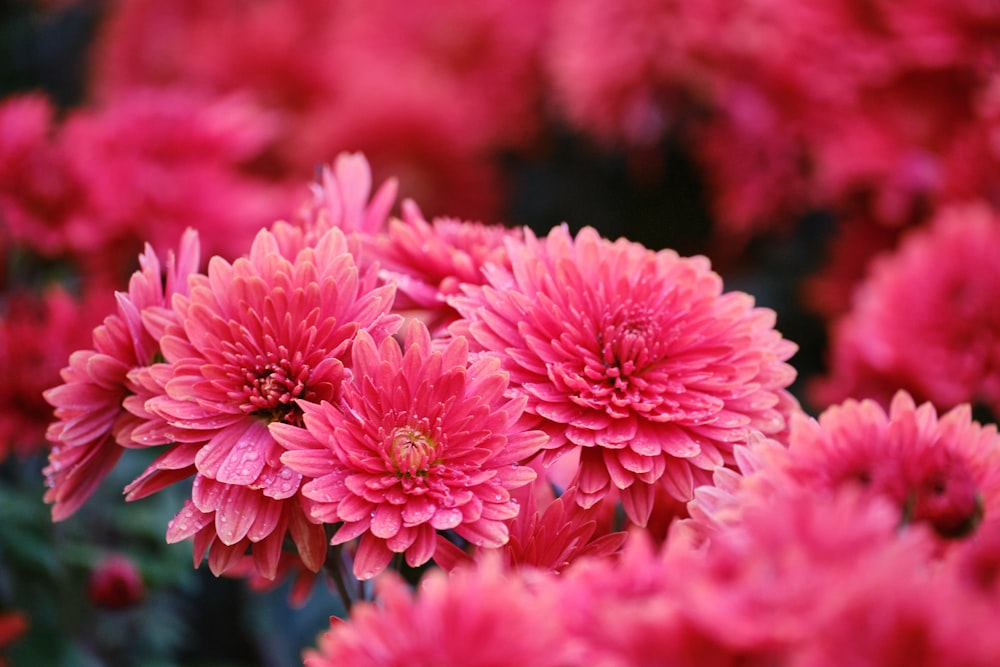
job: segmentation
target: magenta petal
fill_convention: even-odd
[[[623,508],[629,520],[640,527],[644,527],[648,521],[652,511],[654,499],[654,488],[651,484],[636,483],[621,491],[621,500]]]
[[[402,518],[405,526],[415,526],[429,521],[435,512],[437,505],[425,496],[413,496],[408,499],[406,504],[402,511]]]
[[[610,483],[609,474],[603,462],[601,451],[585,450],[581,454],[581,459],[578,477],[578,487],[581,492],[588,494],[605,493]]]
[[[353,571],[356,578],[362,581],[370,579],[385,570],[391,561],[393,553],[386,545],[385,541],[370,534],[366,534],[362,538],[354,558]]]
[[[297,472],[308,477],[317,478],[324,475],[337,465],[337,460],[333,452],[325,449],[302,449],[283,452],[281,456],[281,462]]]
[[[195,505],[202,511],[207,512],[211,512],[220,508],[225,500],[225,495],[228,487],[209,478],[197,474],[192,485],[192,499]]]
[[[412,567],[418,567],[428,561],[434,556],[437,545],[437,533],[428,525],[424,525],[413,529],[416,534],[416,538],[413,543],[406,551],[406,562]]]
[[[247,532],[247,537],[253,542],[258,542],[264,539],[275,531],[282,517],[282,503],[276,502],[263,502],[259,505],[257,513],[252,524]]]
[[[192,536],[211,523],[214,515],[198,510],[190,500],[186,500],[183,508],[174,518],[169,521],[166,534],[166,543],[171,544],[176,543]]]
[[[472,523],[463,524],[455,529],[456,533],[473,544],[481,547],[492,548],[500,547],[508,542],[509,536],[507,525],[502,522],[483,519]]]
[[[624,468],[619,461],[617,450],[608,450],[603,450],[603,462],[612,483],[616,487],[620,489],[624,489],[631,485],[635,480],[634,474]]]
[[[244,487],[232,486],[227,489],[226,498],[222,505],[216,512],[215,523],[217,532],[221,541],[228,546],[235,545],[246,537],[256,517],[259,505],[264,501],[259,494]]]
[[[332,545],[342,544],[351,540],[367,532],[370,527],[371,517],[366,516],[365,519],[357,522],[344,522],[339,529],[335,532],[330,541]]]
[[[414,528],[405,527],[401,527],[400,530],[386,541],[388,547],[395,553],[402,553],[409,549],[417,538],[418,534],[425,528],[425,524]],[[426,526],[431,533],[435,534],[432,528]]]
[[[237,485],[248,485],[256,479],[263,469],[265,464],[265,452],[274,442],[264,422],[253,420],[249,424],[246,430],[232,448],[217,470],[215,477],[220,482]]]
[[[378,505],[371,523],[371,531],[373,535],[380,538],[387,539],[395,535],[399,530],[402,524],[402,520],[399,508],[387,504]]]
[[[692,499],[694,482],[692,471],[690,467],[686,462],[670,461],[667,466],[661,479],[661,482],[666,490],[673,498],[682,502],[686,502]]]
[[[358,521],[366,519],[370,519],[374,511],[374,507],[372,503],[356,495],[347,495],[341,501],[338,506],[338,514],[342,521]]]
[[[437,530],[446,530],[455,528],[462,522],[462,513],[460,509],[454,508],[441,508],[436,511],[430,520],[430,525]]]

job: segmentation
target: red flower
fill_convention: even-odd
[[[141,573],[133,560],[123,554],[108,554],[97,563],[91,573],[88,585],[88,594],[94,605],[114,609],[124,609],[138,604],[145,596],[145,588]]]

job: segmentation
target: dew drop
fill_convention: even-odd
[[[512,467],[514,468],[518,468],[520,464],[518,464],[520,463],[516,461],[512,463]]]
[[[375,511],[371,511],[370,513],[370,517],[374,518],[376,513]]]

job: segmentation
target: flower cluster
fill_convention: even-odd
[[[372,198],[369,166],[361,155],[343,155],[324,175],[296,223],[280,222],[258,233],[247,254],[231,262],[216,256],[199,272],[197,237],[190,231],[164,270],[150,248],[117,309],[94,333],[94,349],[73,354],[60,386],[45,392],[58,417],[47,433],[54,445],[47,471],[54,519],[65,519],[79,508],[128,448],[161,448],[158,457],[124,490],[132,501],[192,477],[191,496],[167,528],[169,543],[193,537],[196,563],[206,554],[213,573],[225,573],[250,556],[260,577],[276,578],[287,536],[306,571],[319,572],[328,553],[324,524],[337,527],[330,544],[354,543],[353,574],[364,581],[385,570],[396,553],[416,568],[432,559],[443,534],[483,550],[507,546],[520,503],[510,492],[535,480],[555,459],[573,453],[578,461],[570,492],[549,507],[562,519],[563,502],[585,509],[619,497],[631,522],[646,525],[658,487],[686,502],[717,466],[734,464],[733,449],[757,433],[780,438],[795,402],[787,390],[795,374],[785,362],[796,349],[773,329],[774,315],[741,293],[722,293],[722,281],[703,258],[689,259],[622,240],[612,243],[586,227],[574,239],[563,225],[541,241],[529,230],[506,230],[451,219],[427,223],[411,201],[403,218],[386,221],[386,185]],[[514,548],[526,553],[550,548],[537,535],[547,521],[526,517]],[[401,261],[427,247],[422,268]],[[549,540],[558,541],[562,526],[550,526]],[[583,543],[595,533],[581,523]],[[411,318],[402,332],[400,310]],[[550,567],[565,566],[568,553]]]
[[[59,18],[93,21],[78,95],[52,81],[22,86],[17,57],[0,62],[0,445],[0,501],[8,527],[0,537],[0,666],[12,641],[89,637],[55,663],[145,663],[97,627],[105,616],[179,644],[178,606],[160,596],[173,583],[162,564],[128,550],[137,536],[160,557],[177,553],[185,576],[201,567],[264,592],[287,586],[293,606],[332,602],[312,632],[339,616],[303,657],[307,665],[683,665],[1000,664],[1000,435],[1000,271],[990,254],[1000,240],[1000,4],[973,0],[744,0],[468,0],[358,1],[34,0],[0,16],[0,36],[56,30],[39,53],[60,45]],[[99,612],[62,634],[63,611],[34,610],[52,603]],[[140,619],[166,610],[162,633]],[[262,656],[273,639],[251,630]],[[85,533],[95,544],[63,546]],[[109,489],[133,504],[107,503]],[[127,522],[116,511],[149,512]],[[61,604],[71,586],[81,603]]]
[[[362,605],[346,623],[338,620],[305,660],[314,667],[343,664],[489,665],[497,651],[517,652],[542,643],[546,650],[522,661],[528,665],[594,665],[622,667],[669,664],[814,665],[866,664],[989,665],[1000,659],[1000,643],[991,629],[998,610],[996,482],[1000,467],[1000,439],[995,426],[983,427],[971,420],[967,410],[955,410],[939,418],[931,405],[917,406],[901,392],[888,415],[872,402],[846,402],[812,420],[802,415],[793,420],[789,447],[758,435],[750,445],[738,447],[739,470],[718,469],[716,485],[701,486],[691,507],[693,518],[676,523],[665,546],[656,547],[645,532],[634,532],[616,559],[594,552],[557,576],[543,568],[524,568],[497,585],[497,561],[488,557],[456,567],[445,588],[436,574],[414,592],[403,592],[397,580],[384,580],[379,606]],[[495,619],[506,610],[516,611],[514,623],[532,626],[527,636],[505,634],[513,625]],[[437,640],[439,627],[448,627],[448,640]],[[487,599],[475,598],[482,590],[493,590]]]

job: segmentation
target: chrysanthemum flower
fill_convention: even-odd
[[[856,484],[875,494],[889,497],[898,509],[902,523],[925,522],[942,538],[964,537],[972,533],[984,515],[994,518],[1000,513],[1000,439],[995,425],[982,426],[973,420],[968,404],[960,406],[939,417],[931,404],[916,406],[909,394],[898,392],[887,413],[873,401],[849,401],[829,408],[816,420],[800,415],[793,416],[790,439],[788,472],[807,486],[835,487],[846,484]]]
[[[468,554],[439,534],[434,560],[438,565],[448,571],[499,555],[506,570],[533,568],[558,574],[576,561],[587,558],[606,558],[617,552],[628,537],[625,532],[603,532],[598,530],[599,506],[583,509],[574,500],[575,490],[569,489],[540,508],[536,507],[536,496],[546,492],[538,489],[546,482],[540,479],[535,481],[529,493],[520,495],[527,497],[528,503],[522,502],[521,510],[510,525],[510,541],[498,550],[477,548],[473,555]]]
[[[560,610],[553,606],[551,596],[530,589],[521,578],[505,576],[496,563],[478,568],[465,568],[449,576],[439,570],[428,573],[415,592],[395,575],[378,581],[378,602],[357,604],[348,620],[333,619],[331,629],[320,637],[317,649],[305,651],[304,662],[307,667],[331,667],[345,665],[357,667],[496,667],[502,665],[521,665],[525,667],[557,667],[572,664],[566,660],[573,650],[561,630]]]
[[[331,228],[312,245],[289,233],[280,237],[261,229],[248,255],[230,263],[217,256],[210,261],[207,275],[192,276],[189,295],[173,299],[178,322],[168,326],[160,342],[165,362],[137,372],[136,382],[154,394],[133,410],[148,420],[133,433],[133,440],[145,446],[176,443],[127,488],[129,500],[142,497],[196,472],[191,498],[167,531],[170,543],[195,535],[195,562],[208,550],[210,567],[217,575],[232,565],[251,547],[261,574],[274,577],[285,533],[289,533],[305,563],[315,572],[321,566],[327,543],[321,527],[307,522],[300,506],[299,488],[302,476],[279,461],[282,449],[268,432],[270,423],[301,424],[302,410],[295,400],[338,401],[353,340],[360,330],[380,341],[398,328],[399,317],[388,314],[393,298],[393,286],[379,286],[374,271],[359,271],[342,230]]]
[[[448,297],[459,293],[459,285],[463,283],[483,284],[482,268],[487,262],[509,267],[504,239],[508,237],[519,240],[524,237],[521,229],[450,218],[437,217],[430,222],[426,220],[415,202],[406,199],[403,203],[402,218],[390,220],[386,234],[377,239],[377,256],[385,274],[397,287],[396,310],[413,312],[424,320],[433,334],[441,333],[459,315],[447,302]]]
[[[691,513],[703,527],[731,523],[741,514],[743,504],[778,493],[798,493],[803,502],[813,502],[815,494],[837,494],[850,487],[871,498],[886,500],[895,508],[898,525],[924,525],[936,534],[942,544],[974,534],[982,520],[995,521],[1000,514],[1000,437],[994,424],[983,426],[972,420],[968,404],[957,407],[939,417],[931,403],[917,406],[908,394],[900,390],[892,401],[888,413],[872,400],[850,400],[827,409],[815,420],[801,412],[792,416],[788,449],[763,440],[740,452],[742,478],[723,472],[716,476],[716,486],[699,488]]]
[[[298,224],[313,232],[321,234],[331,227],[338,227],[347,233],[356,232],[363,237],[371,237],[382,232],[395,199],[398,188],[397,180],[393,178],[383,182],[375,193],[371,195],[372,177],[370,164],[363,154],[343,152],[337,155],[332,165],[324,165],[318,179],[311,187],[312,197],[303,204],[298,213]]]
[[[831,345],[831,376],[814,388],[817,403],[838,402],[849,396],[888,399],[879,392],[888,378],[920,400],[930,400],[943,410],[964,402],[979,404],[1000,415],[1000,313],[995,306],[1000,295],[1000,269],[991,252],[1000,241],[1000,215],[983,203],[943,210],[929,226],[910,233],[895,252],[880,257],[856,293],[852,309],[834,327]]]
[[[132,275],[127,293],[117,293],[117,313],[109,316],[93,332],[93,349],[77,351],[70,356],[69,365],[61,373],[64,384],[46,391],[43,396],[55,409],[56,421],[49,426],[47,436],[53,445],[45,472],[48,489],[45,494],[45,501],[53,503],[52,514],[54,521],[64,519],[74,513],[91,494],[120,458],[124,447],[134,447],[131,434],[141,421],[123,407],[124,399],[140,390],[129,377],[130,371],[150,365],[159,351],[157,338],[144,323],[144,317],[162,309],[170,298],[187,292],[187,277],[197,270],[200,252],[197,235],[190,229],[183,235],[177,257],[170,253],[164,269],[150,246],[139,258],[141,269]]]
[[[491,264],[485,268],[485,286],[464,286],[465,295],[450,300],[463,316],[451,330],[472,340],[476,349],[500,352],[513,389],[527,398],[526,411],[539,417],[549,437],[547,462],[574,448],[581,448],[577,501],[586,508],[605,497],[612,485],[620,490],[626,513],[633,522],[644,525],[650,514],[655,484],[662,484],[675,499],[688,500],[696,483],[708,482],[712,468],[731,462],[733,444],[745,442],[753,430],[779,435],[785,428],[785,414],[795,401],[786,390],[795,373],[785,362],[797,348],[774,331],[775,313],[753,306],[752,296],[737,292],[722,294],[722,282],[704,257],[682,258],[670,250],[655,252],[623,239],[613,242],[600,238],[593,228],[584,228],[574,239],[564,224],[540,240],[527,231],[524,245],[509,244],[511,270]]]
[[[314,521],[341,525],[331,540],[336,545],[361,537],[354,563],[354,575],[360,579],[370,579],[387,567],[394,553],[404,553],[410,566],[419,566],[433,557],[437,530],[450,530],[476,545],[497,547],[509,540],[507,523],[519,510],[509,491],[535,479],[535,471],[518,463],[537,452],[546,439],[543,433],[525,429],[521,419],[526,398],[504,398],[508,378],[495,357],[483,356],[470,361],[466,339],[457,337],[435,348],[425,326],[414,319],[406,331],[403,351],[393,338],[379,344],[364,332],[359,332],[352,351],[353,381],[345,387],[342,405],[299,401],[306,430],[286,424],[272,424],[273,435],[290,450],[281,457],[282,463],[312,480],[302,486]]]

